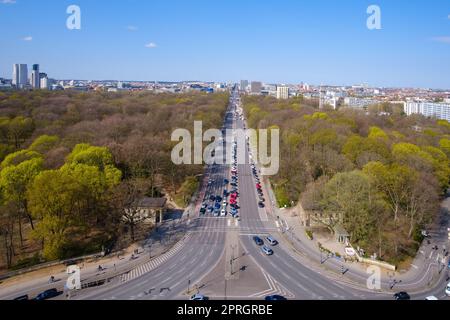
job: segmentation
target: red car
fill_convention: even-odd
[[[256,188],[258,189],[262,189],[262,186],[260,184],[256,184]]]
[[[235,199],[231,199],[230,201],[230,205],[231,203],[232,205],[237,203]]]

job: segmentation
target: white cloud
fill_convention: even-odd
[[[1,0],[0,3],[5,4],[15,4],[16,2],[16,0]]]
[[[445,43],[450,44],[450,36],[442,36],[440,37],[434,37],[432,40],[436,42]]]
[[[156,48],[157,46],[157,44],[152,42],[149,43],[144,46],[147,48]]]
[[[138,27],[137,26],[129,25],[131,26],[127,26],[127,30],[130,31],[137,31],[138,29]]]
[[[21,39],[24,41],[32,41],[33,39],[33,37],[31,36],[27,36]]]

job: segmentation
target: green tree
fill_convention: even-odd
[[[39,157],[29,159],[16,165],[10,165],[3,168],[0,172],[0,187],[4,195],[4,201],[16,203],[19,211],[18,217],[20,226],[22,217],[27,217],[30,223],[32,229],[34,229],[34,225],[32,216],[29,212],[26,194],[27,189],[34,179],[41,171],[43,167],[43,159]],[[22,232],[21,234],[21,241],[22,239]]]
[[[59,137],[57,136],[42,135],[35,140],[29,148],[29,150],[38,152],[39,153],[43,154],[49,151],[56,146],[59,141]]]
[[[41,240],[44,244],[43,251],[43,256],[49,260],[59,259],[64,257],[64,247],[68,244],[70,239],[68,231],[70,227],[77,225],[81,213],[84,209],[84,204],[81,200],[85,191],[79,183],[73,177],[63,170],[54,170],[52,171],[43,171],[38,175],[29,189],[28,193],[29,207],[32,214],[39,221],[34,232],[34,237]]]

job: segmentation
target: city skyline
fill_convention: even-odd
[[[0,27],[11,31],[0,36],[3,50],[0,54],[0,76],[10,78],[12,73],[11,66],[16,63],[39,64],[55,79],[66,79],[144,81],[185,81],[190,80],[228,82],[246,79],[271,83],[296,83],[305,82],[313,84],[344,85],[366,83],[374,87],[406,87],[444,89],[450,88],[450,79],[442,76],[450,71],[449,55],[450,51],[450,11],[444,1],[435,1],[431,7],[424,1],[397,1],[393,4],[383,0],[376,3],[381,9],[382,30],[370,30],[366,27],[368,1],[362,1],[357,5],[345,3],[304,2],[284,1],[275,3],[267,2],[263,7],[254,1],[221,3],[205,5],[202,1],[186,3],[178,1],[147,3],[140,1],[131,1],[125,5],[121,3],[78,1],[82,14],[81,30],[67,30],[66,25],[68,1],[62,1],[57,4],[46,1],[36,3],[26,0],[0,3]],[[176,12],[169,8],[176,7]]]

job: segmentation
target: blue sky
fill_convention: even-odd
[[[302,81],[314,84],[367,84],[377,86],[450,88],[450,0],[340,0],[221,0],[120,0],[0,0],[0,76],[10,78],[13,63],[39,63],[49,77],[71,79],[164,80],[169,81],[189,80],[234,81],[245,79],[284,83],[298,83]],[[66,8],[73,3],[81,7],[82,30],[67,30],[66,25]],[[382,15],[382,30],[367,30],[367,7],[372,4],[380,5]]]

